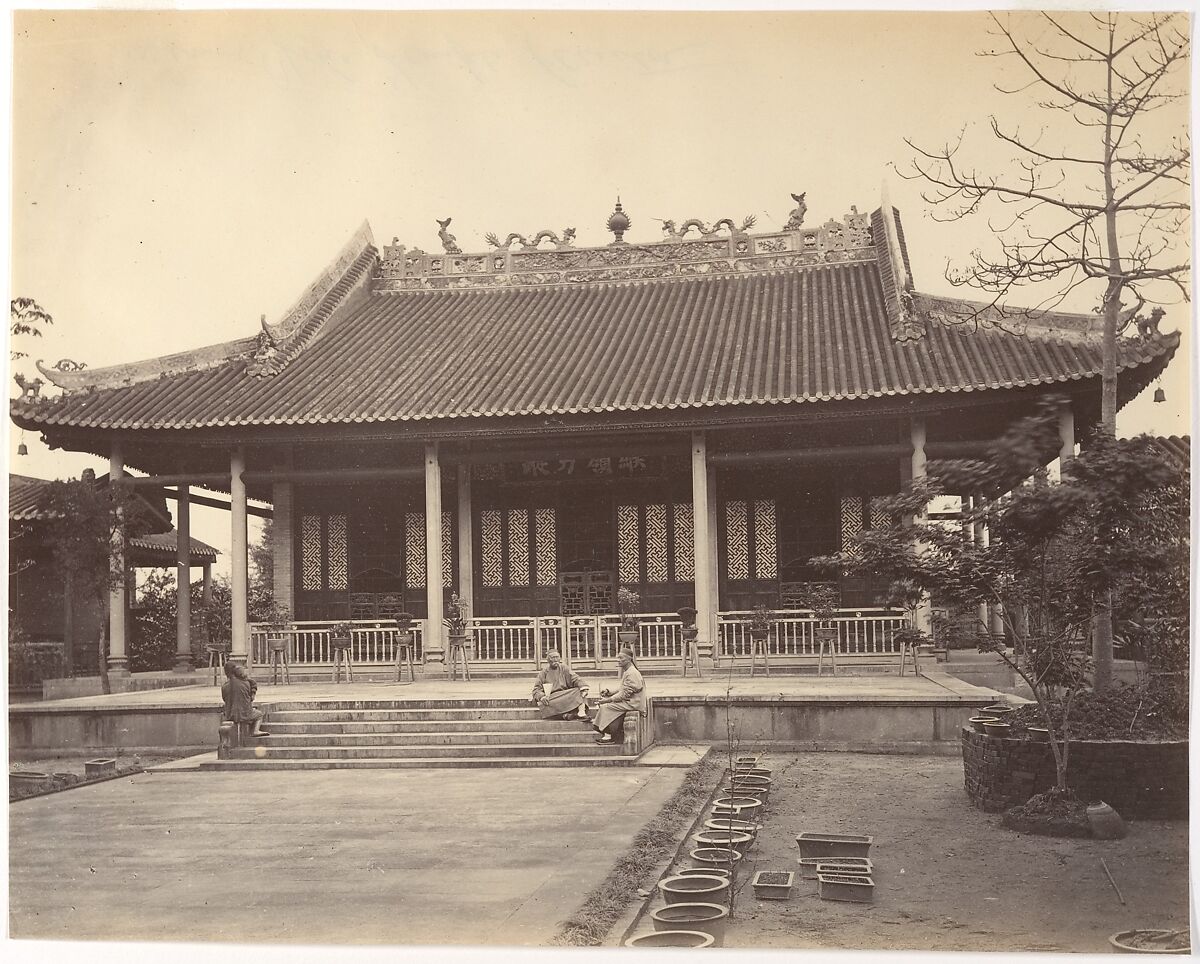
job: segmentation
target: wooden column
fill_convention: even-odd
[[[205,610],[210,609],[212,602],[212,563],[205,563],[203,567],[202,588],[202,595],[201,604]]]
[[[178,489],[177,512],[177,555],[176,559],[177,591],[177,646],[175,671],[182,673],[191,672],[194,668],[191,651],[190,540],[190,486],[180,485]]]
[[[471,464],[460,462],[457,468],[457,542],[459,563],[457,585],[457,592],[466,609],[468,616],[474,616],[473,595],[473,557],[472,522]]]
[[[443,629],[444,608],[443,589],[441,517],[442,513],[441,476],[437,442],[428,442],[425,447],[425,496],[427,620],[423,646],[425,663],[433,673],[445,673],[445,647]]]
[[[911,464],[911,477],[914,481],[926,477],[927,459],[925,451],[926,437],[926,423],[923,417],[915,416],[911,419],[910,434],[912,447]],[[926,594],[918,604],[915,613],[915,628],[925,633],[932,633],[932,608],[930,599]]]
[[[297,618],[295,608],[294,582],[295,578],[294,539],[295,513],[294,482],[287,480],[272,481],[272,503],[273,507],[271,533],[272,572],[271,576],[272,596],[276,604],[287,608],[293,619]],[[276,469],[288,471],[293,469],[293,449],[288,445],[276,462]]]
[[[244,664],[248,663],[248,543],[246,489],[242,476],[246,466],[244,447],[238,446],[233,449],[231,455],[231,596],[232,604],[231,627],[231,659]]]
[[[109,648],[107,662],[109,675],[128,675],[126,612],[127,608],[126,547],[123,513],[118,509],[118,518],[111,538],[109,601]],[[124,475],[122,450],[119,440],[111,442],[109,475],[111,484],[117,483]]]
[[[709,463],[707,473],[709,567],[710,586],[712,603],[712,624],[710,630],[710,636],[714,644],[714,658],[719,657],[719,643],[720,645],[718,614],[721,608],[719,587],[720,579],[718,548],[718,508],[719,494],[716,479],[716,466]]]
[[[975,515],[982,509],[983,501],[981,497],[971,496],[965,499],[967,507],[976,518],[971,526],[970,539],[975,548],[981,549],[987,545],[984,539],[985,527],[983,521]],[[980,602],[977,608],[977,629],[981,632],[990,632],[990,622],[989,607],[987,602]]]
[[[708,481],[709,482],[705,434],[701,431],[692,432],[691,454],[693,501],[694,558],[695,578],[695,607],[697,611],[697,627],[699,631],[698,643],[715,644],[714,632],[716,620],[713,580]]]

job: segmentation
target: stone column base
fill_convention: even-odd
[[[422,674],[425,679],[445,679],[448,675],[446,660],[446,652],[442,650],[429,650],[424,653],[422,669]]]

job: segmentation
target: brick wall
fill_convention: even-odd
[[[1188,814],[1188,742],[1072,741],[1068,761],[1068,784],[1084,801],[1104,800],[1126,818],[1186,818]],[[1054,758],[1049,744],[1034,741],[992,737],[966,727],[961,734],[966,791],[974,806],[987,812],[999,812],[1022,803],[1055,784]]]

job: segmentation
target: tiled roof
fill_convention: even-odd
[[[129,547],[152,556],[159,556],[171,563],[176,559],[178,532],[174,528],[167,532],[133,537],[129,539]],[[193,563],[215,561],[219,553],[216,549],[194,538],[189,538],[190,558]]]
[[[798,268],[632,282],[372,293],[334,319],[277,373],[267,378],[248,375],[246,358],[120,387],[76,391],[56,398],[12,403],[14,418],[26,428],[65,425],[111,429],[182,429],[223,426],[425,421],[457,417],[648,411],[771,403],[795,403],[1011,388],[1097,377],[1101,370],[1101,347],[1092,340],[1033,326],[1022,332],[955,322],[964,303],[915,294],[909,308],[925,333],[901,342],[892,335],[878,263],[864,260]],[[1122,401],[1132,396],[1166,365],[1180,342],[1176,333],[1121,340],[1119,368],[1138,372],[1121,383]]]
[[[46,491],[49,483],[45,480],[9,473],[9,518],[13,521],[32,521],[45,519],[50,517],[46,502]]]
[[[1175,462],[1186,470],[1190,467],[1190,436],[1171,436],[1167,437],[1157,437],[1153,439],[1153,443],[1163,454],[1167,458]]]

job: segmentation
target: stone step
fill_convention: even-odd
[[[325,709],[303,710],[281,709],[275,704],[270,709],[269,722],[300,723],[401,722],[430,724],[444,722],[480,723],[490,721],[503,721],[529,724],[541,720],[536,709],[476,709],[466,708],[458,710],[346,709]]]
[[[509,742],[486,744],[478,743],[455,745],[421,744],[417,745],[345,746],[322,745],[308,746],[271,746],[273,738],[257,741],[255,746],[230,750],[232,759],[356,759],[406,757],[413,758],[439,758],[446,759],[495,756],[500,757],[555,757],[564,756],[597,757],[620,751],[621,744],[599,745],[591,740],[581,743],[543,743]]]
[[[282,758],[260,759],[232,759],[204,762],[199,769],[233,771],[268,770],[377,769],[394,768],[511,768],[609,766],[629,766],[636,762],[637,757],[624,755],[609,755],[593,757],[566,756],[554,757],[494,756],[444,758],[415,758],[397,755],[392,757],[340,759],[294,759]]]
[[[310,733],[348,734],[417,733],[457,733],[474,732],[483,729],[489,731],[530,731],[534,725],[542,732],[575,732],[583,721],[533,720],[528,718],[512,719],[444,720],[356,720],[345,721],[313,720],[293,721],[272,713],[265,728],[275,735],[298,735]]]
[[[295,734],[271,730],[271,737],[262,743],[271,749],[303,747],[404,747],[408,746],[439,747],[491,745],[520,743],[530,745],[554,744],[559,745],[594,745],[594,732],[584,725],[573,730],[561,731],[475,731],[452,733],[431,732],[405,733],[361,733],[341,734],[324,732]]]
[[[317,710],[345,710],[366,711],[389,710],[450,710],[460,713],[497,709],[520,710],[536,715],[537,710],[527,696],[519,698],[455,700],[439,699],[415,700],[394,699],[296,700],[271,700],[270,705],[275,709],[288,711]]]

